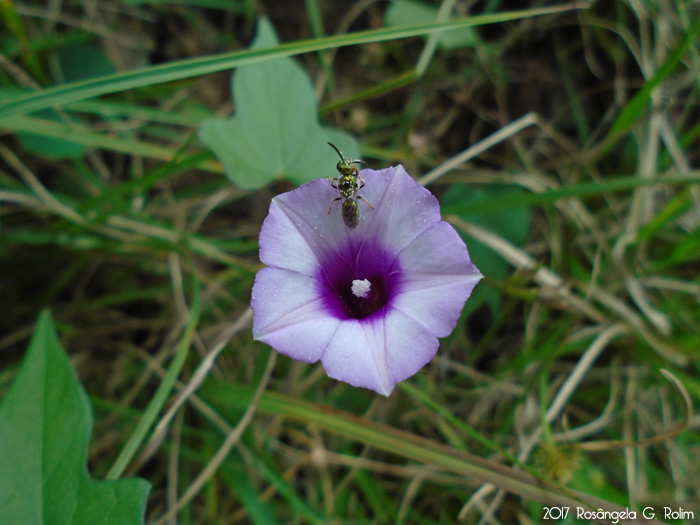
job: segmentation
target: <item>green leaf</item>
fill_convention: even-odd
[[[44,311],[39,320],[27,354],[14,382],[0,406],[0,513],[3,523],[29,525],[61,525],[65,524],[118,525],[142,523],[149,486],[145,480],[96,481],[89,477],[86,467],[87,449],[93,422],[91,410],[86,393],[78,381],[67,357],[59,342],[50,314]]]
[[[388,27],[395,27],[422,23],[428,20],[436,20],[438,13],[438,7],[429,5],[419,1],[413,0],[398,0],[392,3],[385,13],[385,20]],[[439,44],[443,47],[449,49],[454,49],[464,47],[475,47],[481,42],[475,30],[471,26],[457,29],[445,31],[439,36]]]
[[[84,145],[77,142],[56,137],[53,137],[41,132],[21,132],[17,134],[20,143],[27,152],[52,160],[70,159],[75,160],[83,157],[86,149]],[[55,123],[62,123],[63,121],[59,115],[53,110],[44,110],[34,114],[39,118],[49,122],[49,127]],[[75,119],[71,118],[74,123]]]
[[[89,43],[79,43],[74,45],[64,46],[58,50],[58,63],[59,63],[64,82],[75,82],[115,73],[116,69],[113,63],[101,49]]]
[[[201,127],[200,138],[220,159],[230,180],[242,188],[257,189],[279,178],[286,178],[301,184],[317,178],[334,174],[334,167],[338,160],[337,155],[325,142],[331,141],[354,157],[358,149],[350,135],[336,131],[331,133],[320,126],[317,116],[318,109],[311,81],[306,72],[292,59],[281,58],[238,68],[233,76],[232,89],[237,113],[230,119],[208,119]],[[279,45],[274,30],[266,19],[261,19],[252,49],[262,49]]]
[[[688,174],[677,176],[671,176],[644,178],[630,175],[612,177],[600,182],[586,182],[566,185],[557,189],[551,189],[535,193],[524,193],[520,187],[512,186],[517,189],[512,192],[500,192],[490,197],[485,195],[477,201],[461,201],[457,199],[443,202],[441,210],[444,215],[455,214],[470,219],[474,216],[489,212],[504,212],[519,208],[528,208],[533,206],[550,204],[560,200],[575,197],[582,198],[626,191],[639,187],[661,184],[669,184],[686,186],[700,183],[700,177]]]
[[[89,43],[80,43],[75,45],[65,46],[58,50],[57,55],[63,81],[71,82],[89,79],[98,76],[112,74],[117,70],[105,54],[99,49]],[[45,132],[45,128],[41,128],[36,132],[22,132],[17,134],[20,142],[26,151],[52,160],[71,159],[80,159],[85,155],[86,147],[78,141],[69,140],[63,137],[71,136],[71,128],[66,132],[57,136],[52,136]],[[54,122],[65,125],[66,120],[76,124],[80,121],[68,115],[62,116],[52,109],[48,109],[36,113],[35,117],[50,121],[49,130]]]
[[[608,138],[620,132],[640,119],[651,98],[653,90],[670,77],[673,73],[688,49],[695,44],[700,33],[700,18],[698,18],[688,32],[649,81],[643,87],[627,104],[622,110],[608,132]]]
[[[248,470],[243,467],[243,463],[231,453],[226,459],[220,470],[220,474],[227,484],[234,492],[248,512],[251,523],[255,525],[276,525],[280,522],[274,517],[269,502],[262,502],[260,496],[251,482]],[[260,471],[261,460],[257,458],[251,458],[256,464],[256,470]]]
[[[462,216],[466,221],[474,223],[507,239],[517,246],[521,246],[525,243],[530,227],[529,209],[523,207],[514,207],[507,210],[469,213]],[[483,202],[496,201],[502,197],[514,198],[527,195],[517,186],[511,185],[491,184],[479,189],[463,185],[454,185],[447,190],[441,200],[442,209],[459,208],[466,209]],[[471,260],[484,275],[500,281],[507,278],[510,265],[488,247],[470,236],[461,233],[467,245]],[[467,305],[470,312],[475,310],[484,302],[490,305],[492,312],[497,310],[500,300],[500,294],[493,288],[483,285],[476,288]]]
[[[619,511],[623,509],[581,492],[574,492],[550,483],[543,483],[530,474],[469,453],[400,429],[327,406],[305,400],[285,394],[268,390],[263,395],[258,406],[258,412],[286,418],[317,426],[347,441],[365,444],[377,449],[386,451],[395,456],[422,463],[483,483],[491,483],[511,493],[545,503],[554,501],[558,504],[575,506],[587,502],[608,511]],[[234,383],[211,380],[205,383],[198,392],[202,399],[233,421],[235,414],[249,405],[254,395],[252,388]]]

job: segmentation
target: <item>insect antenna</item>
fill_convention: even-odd
[[[329,142],[328,143],[338,154],[343,161],[345,160],[342,154],[338,148],[333,144]]]

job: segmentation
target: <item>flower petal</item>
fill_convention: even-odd
[[[319,360],[341,321],[327,314],[324,302],[318,292],[316,280],[302,274],[275,268],[263,268],[257,273],[253,288],[251,304],[253,311],[253,334],[255,339],[265,342],[281,353],[302,362],[312,363]]]
[[[474,265],[470,262],[466,246],[455,230],[447,223],[441,221],[420,235],[399,254],[398,258],[405,277],[399,293],[392,299],[391,306],[401,311],[433,333],[436,337],[445,337],[454,329],[465,302],[479,280],[483,277]]]
[[[393,389],[394,385],[414,375],[426,365],[436,355],[439,345],[438,339],[430,331],[425,329],[421,324],[411,319],[402,312],[391,308],[387,313],[384,320],[386,336],[385,346],[386,350],[387,362]]]
[[[370,389],[388,397],[397,383],[413,375],[426,365],[435,356],[439,344],[437,338],[428,330],[398,310],[388,310],[384,316],[376,318],[371,321],[345,321],[335,334],[322,359],[323,364],[329,377],[346,382],[354,386]]]
[[[324,260],[337,251],[340,244],[346,242],[348,231],[339,215],[341,206],[339,202],[335,203],[332,213],[328,213],[329,205],[338,195],[338,191],[332,187],[328,180],[318,179],[289,192],[279,195],[272,200],[269,213],[263,224],[260,235],[260,260],[267,265],[296,271],[313,276],[319,266],[319,261]]]
[[[405,171],[401,165],[377,171],[365,170],[360,173],[367,182],[361,192],[375,208],[364,223],[362,235],[368,236],[391,252],[398,253],[416,237],[441,219],[438,201],[429,191],[414,181]]]
[[[273,199],[268,217],[264,221],[260,236],[260,259],[266,265],[295,270],[312,276],[318,266],[317,261],[328,260],[345,245],[359,246],[368,238],[383,246],[387,252],[397,253],[429,227],[441,220],[438,201],[429,191],[418,184],[406,173],[401,165],[381,170],[364,170],[360,173],[366,184],[357,193],[371,204],[372,209],[360,198],[358,203],[361,219],[357,229],[348,229],[341,219],[341,203],[336,201],[329,215],[328,210],[332,201],[339,195],[327,179],[318,179],[289,192],[279,195]]]
[[[354,386],[370,389],[386,396],[390,393],[394,386],[390,379],[386,359],[382,321],[369,322],[350,319],[342,322],[329,344],[322,358],[323,365],[329,377],[348,383]],[[379,331],[374,328],[379,327]]]

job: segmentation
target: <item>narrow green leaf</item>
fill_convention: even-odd
[[[511,209],[527,207],[552,203],[558,200],[575,197],[584,197],[600,195],[610,192],[618,192],[630,190],[637,187],[659,184],[687,185],[700,183],[700,177],[692,173],[685,176],[677,176],[646,178],[631,176],[614,177],[598,182],[587,182],[571,185],[554,190],[549,190],[537,193],[526,193],[519,191],[510,192],[499,196],[485,198],[477,202],[449,203],[442,207],[443,215],[455,214],[467,217],[487,212],[503,211]]]
[[[619,506],[590,495],[543,483],[526,473],[483,458],[447,446],[429,439],[328,406],[323,406],[280,393],[267,391],[263,395],[257,410],[261,413],[274,414],[312,424],[333,433],[407,459],[435,466],[449,472],[460,474],[480,483],[492,483],[504,490],[546,504],[566,505],[599,508],[609,511],[623,511]],[[208,382],[200,390],[200,396],[225,412],[230,409],[238,410],[250,403],[254,393],[252,388],[231,383]]]
[[[3,523],[29,525],[61,525],[66,524],[117,525],[143,523],[143,517],[149,486],[145,480],[96,481],[89,477],[86,467],[87,448],[92,427],[92,412],[85,392],[75,376],[70,363],[58,340],[50,314],[46,311],[40,317],[26,357],[14,382],[0,406],[0,514]]]
[[[269,503],[261,501],[260,495],[251,482],[249,475],[249,471],[244,468],[242,462],[231,453],[224,462],[220,470],[220,474],[239,499],[248,512],[251,522],[255,525],[277,525],[279,522],[274,516]],[[263,462],[258,458],[252,455],[252,461],[255,461],[256,465]]]
[[[195,282],[193,290],[194,290],[189,322],[183,334],[174,357],[168,369],[166,376],[159,385],[144,414],[107,475],[107,479],[115,479],[119,478],[143,442],[161,410],[165,405],[176,381],[185,363],[195,330],[198,323],[201,309],[199,282]]]
[[[644,86],[623,109],[609,131],[608,137],[620,132],[640,118],[643,112],[644,108],[650,100],[652,91],[671,75],[690,46],[696,44],[698,36],[700,33],[700,18],[698,18],[688,32],[675,49],[668,57],[664,63],[656,72],[652,79],[647,82]]]
[[[8,129],[34,137],[35,141],[40,138],[42,147],[47,148],[47,143],[57,144],[49,151],[53,152],[59,143],[71,144],[81,152],[78,156],[82,155],[85,146],[97,147],[112,151],[134,155],[140,155],[167,161],[172,159],[174,155],[174,150],[161,146],[142,141],[133,140],[112,136],[111,134],[96,132],[77,124],[72,127],[55,119],[23,117],[0,119],[0,128]],[[66,146],[62,146],[61,152],[69,152],[72,150],[66,150]],[[208,166],[209,172],[216,169],[212,166]],[[42,150],[32,149],[32,152],[41,152]],[[49,155],[45,149],[42,154]],[[23,144],[28,146],[25,138]],[[64,155],[64,158],[75,158]]]
[[[290,43],[270,48],[239,51],[171,62],[48,89],[21,97],[11,102],[0,103],[0,117],[18,114],[24,114],[41,109],[97,96],[211,73],[272,59],[339,47],[413,37],[461,27],[477,26],[558,13],[578,8],[575,4],[535,9],[514,11],[470,17],[443,22],[371,30]]]

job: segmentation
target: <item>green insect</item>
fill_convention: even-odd
[[[363,161],[350,159],[352,158],[345,159],[340,151],[336,146],[329,142],[328,144],[339,154],[341,160],[337,164],[338,177],[334,178],[329,177],[328,179],[332,187],[338,190],[339,196],[331,201],[328,213],[330,213],[335,202],[342,199],[342,215],[343,221],[346,227],[353,229],[357,227],[360,221],[360,212],[357,200],[361,199],[373,210],[373,206],[362,196],[358,195],[358,191],[365,185],[364,179],[360,176],[358,168],[355,164],[367,164]]]

